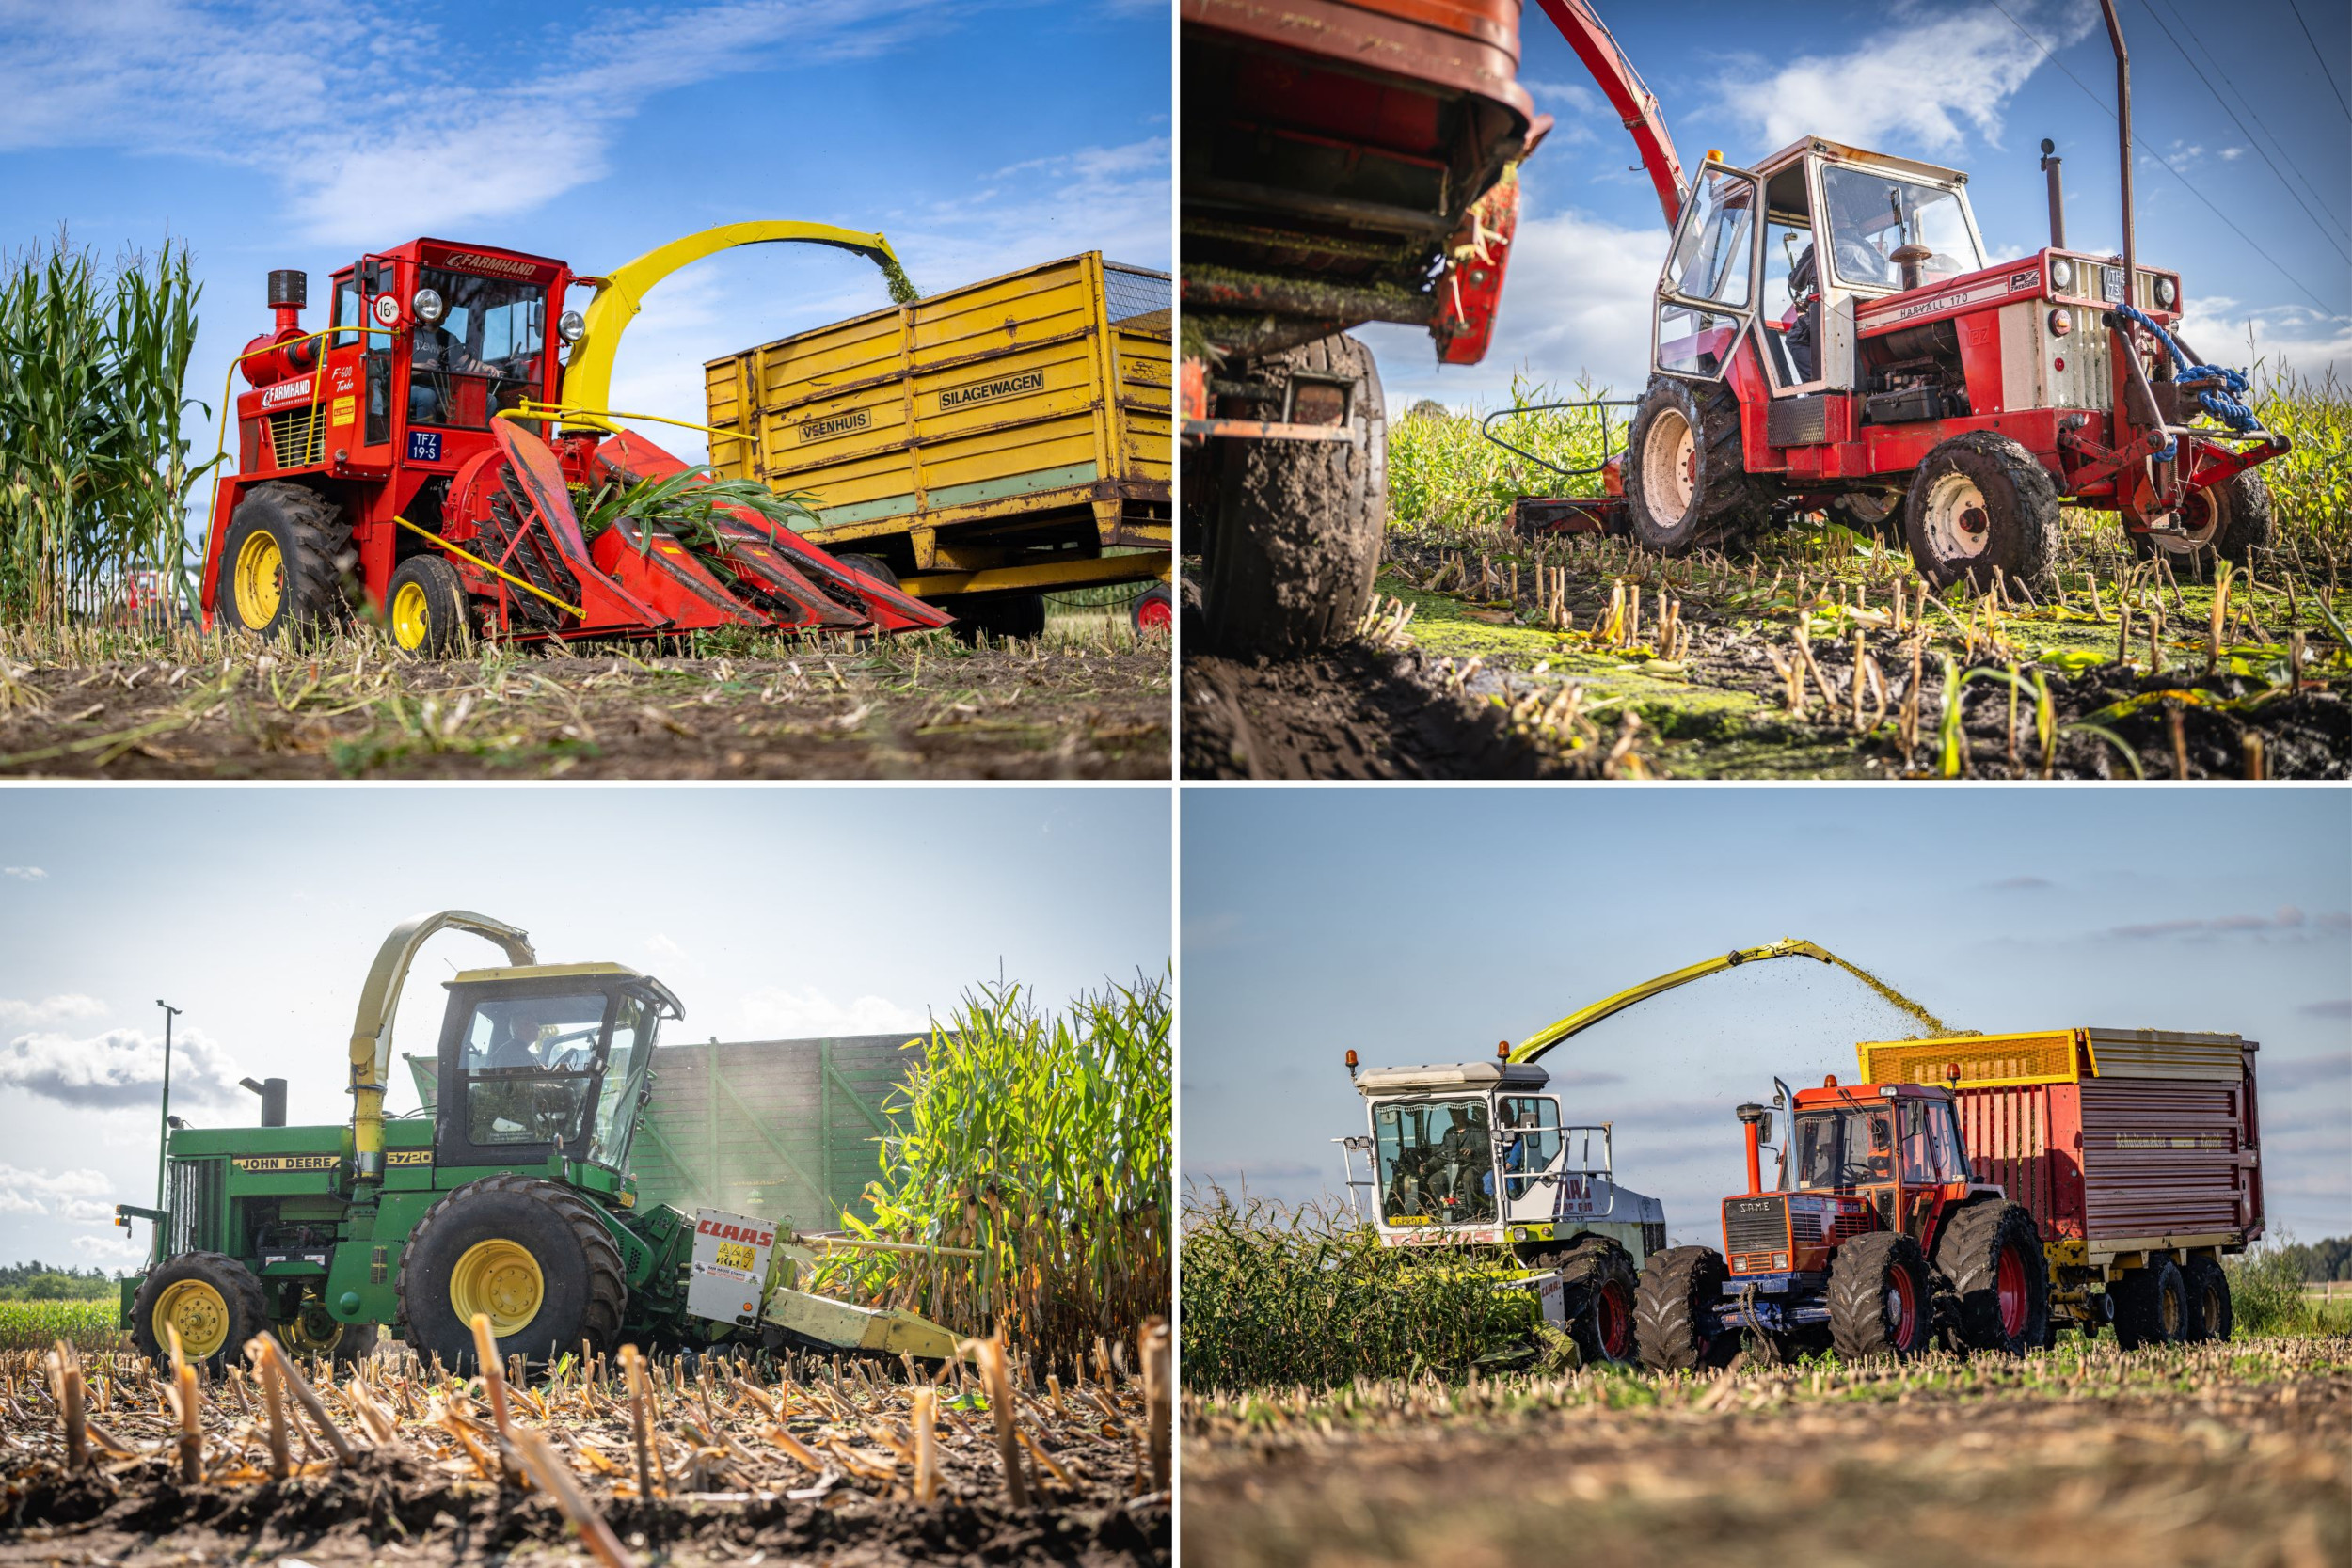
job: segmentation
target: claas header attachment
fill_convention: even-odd
[[[601,277],[581,277],[557,259],[427,238],[363,257],[333,276],[326,322],[306,329],[307,278],[297,271],[272,272],[268,291],[277,324],[237,356],[248,389],[235,398],[237,467],[216,482],[199,593],[208,621],[276,638],[342,622],[356,610],[382,617],[399,646],[421,654],[445,654],[471,635],[527,640],[669,634],[721,627],[891,632],[948,625],[948,615],[803,542],[795,531],[814,521],[806,502],[751,484],[717,483],[615,420],[652,419],[609,407],[610,373],[619,341],[647,289],[688,261],[742,244],[804,241],[872,257],[900,293],[905,279],[884,237],[819,225],[738,223],[675,241]],[[597,290],[585,314],[561,308],[574,283]]]

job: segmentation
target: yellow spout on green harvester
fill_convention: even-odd
[[[719,226],[674,240],[628,262],[596,280],[599,290],[584,313],[585,328],[572,350],[564,376],[564,403],[578,409],[609,409],[612,371],[623,331],[640,310],[644,294],[664,278],[691,262],[739,245],[774,242],[820,244],[868,257],[882,268],[895,300],[904,303],[914,295],[898,259],[882,233],[850,230],[829,225],[784,220],[759,220]],[[580,415],[577,422],[603,426],[603,420]]]

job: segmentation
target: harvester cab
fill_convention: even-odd
[[[736,224],[685,237],[600,277],[581,277],[561,260],[421,237],[334,273],[326,325],[306,329],[307,275],[283,269],[268,276],[275,324],[237,357],[249,389],[235,397],[236,467],[216,481],[199,590],[206,619],[274,638],[340,623],[355,610],[379,615],[401,648],[441,655],[477,635],[518,640],[671,634],[732,626],[784,630],[893,631],[946,625],[950,617],[798,538],[807,511],[749,486],[696,500],[684,464],[638,433],[621,433],[608,403],[614,350],[646,289],[689,261],[738,245],[802,240],[853,250],[901,275],[882,236],[783,222]],[[685,510],[668,518],[610,502],[655,481]],[[564,308],[574,286],[596,290],[584,313]]]

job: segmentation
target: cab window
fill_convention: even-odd
[[[1837,1190],[1895,1180],[1896,1164],[1894,1117],[1884,1106],[1867,1106],[1835,1111],[1806,1113],[1798,1117],[1793,1138],[1796,1184],[1800,1190]]]
[[[390,334],[372,325],[365,332],[339,331],[332,336],[332,347],[346,347],[360,340],[364,345],[363,377],[365,395],[363,445],[382,445],[389,440]],[[355,279],[347,275],[336,280],[333,325],[341,329],[366,325],[363,302]]]
[[[462,1064],[466,1138],[474,1146],[570,1144],[580,1134],[603,1062],[603,1039],[607,1000],[602,991],[579,994],[503,999],[477,1004],[464,1029]]]
[[[1919,264],[1922,284],[1977,270],[1984,263],[1957,190],[1853,165],[1831,164],[1822,168],[1822,185],[1830,232],[1832,261],[1838,281],[1851,287],[1899,289],[1902,276],[1894,253],[1908,244],[1923,247],[1929,254]]]
[[[1501,1100],[1498,1140],[1502,1146],[1502,1163],[1505,1177],[1507,1196],[1515,1201],[1525,1194],[1536,1176],[1552,1165],[1559,1156],[1562,1145],[1557,1101],[1548,1096],[1514,1096]]]
[[[1454,1224],[1495,1218],[1494,1168],[1486,1106],[1481,1099],[1382,1104],[1375,1113],[1375,1156],[1383,1217],[1390,1224]]]

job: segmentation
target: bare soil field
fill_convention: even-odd
[[[283,778],[1166,778],[1169,768],[1170,661],[1167,643],[1104,628],[1055,626],[1042,639],[967,649],[944,632],[878,641],[761,639],[675,653],[634,643],[552,649],[485,648],[468,657],[422,661],[398,655],[379,637],[353,633],[314,650],[195,635],[19,635],[0,641],[0,775],[149,779]]]
[[[1433,1383],[1370,1385],[1329,1397],[1217,1396],[1185,1402],[1183,1486],[1187,1559],[1243,1568],[1581,1561],[1640,1568],[1756,1562],[1781,1568],[2174,1565],[2313,1568],[2352,1560],[2352,1338],[2258,1339],[2128,1354],[2076,1342],[2023,1360],[1931,1358],[1906,1366],[1761,1368],[1694,1379],[1595,1372],[1490,1381],[1448,1390]]]

